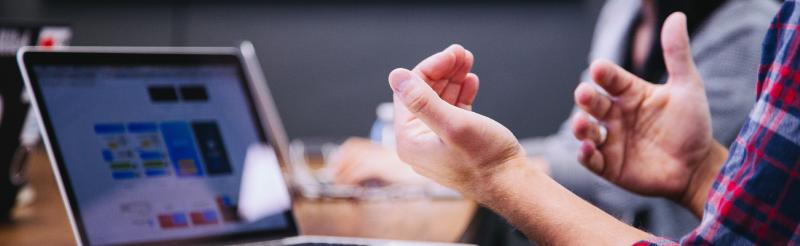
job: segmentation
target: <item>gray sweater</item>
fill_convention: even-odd
[[[777,2],[770,0],[729,0],[707,19],[692,36],[691,45],[697,67],[705,83],[712,118],[713,136],[726,146],[733,141],[752,106],[755,99],[755,84],[761,49],[761,42],[772,18],[778,8]],[[522,140],[529,155],[543,157],[550,163],[553,177],[560,183],[580,196],[628,223],[632,223],[636,214],[647,214],[650,222],[646,230],[657,235],[678,238],[697,226],[698,221],[687,210],[665,199],[644,197],[632,194],[607,182],[588,171],[577,162],[576,155],[579,144],[571,132],[571,120],[566,120],[556,134],[546,137]],[[589,60],[603,58],[620,63],[623,59],[626,35],[639,10],[641,0],[608,0],[601,12],[596,26]],[[591,81],[585,71],[581,81]]]

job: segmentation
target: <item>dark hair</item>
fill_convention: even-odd
[[[631,58],[634,32],[636,25],[632,25],[629,33],[626,56],[623,59],[625,68],[637,75],[648,81],[659,83],[663,83],[664,76],[666,72],[662,51],[661,40],[661,30],[663,23],[669,15],[675,12],[681,12],[686,13],[688,29],[690,38],[697,30],[726,0],[655,0],[656,16],[657,20],[649,53],[641,69],[637,71],[633,69]]]

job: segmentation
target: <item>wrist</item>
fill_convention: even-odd
[[[514,186],[517,180],[526,179],[534,179],[534,175],[539,175],[548,176],[541,169],[535,168],[531,165],[530,160],[524,155],[520,155],[509,159],[477,177],[471,188],[473,197],[476,201],[489,207],[495,202],[506,200],[515,195],[516,191]]]
[[[721,167],[727,158],[727,149],[714,140],[713,143],[706,155],[702,158],[694,165],[696,168],[691,177],[686,191],[680,200],[681,204],[692,212],[697,218],[702,218],[704,206],[709,192],[714,181],[718,175]]]
[[[550,165],[550,164],[547,159],[546,160],[543,156],[537,155],[535,156],[528,156],[529,161],[533,167],[538,169],[549,176],[552,176],[552,171]]]

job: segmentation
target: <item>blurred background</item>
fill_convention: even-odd
[[[353,1],[195,0],[164,1],[94,0],[71,1],[61,0],[0,0],[0,20],[23,21],[44,21],[69,24],[73,31],[72,45],[103,46],[233,46],[243,39],[254,43],[290,138],[367,136],[375,117],[375,107],[382,102],[391,101],[391,94],[385,79],[394,67],[413,67],[418,61],[454,43],[461,43],[476,55],[475,72],[481,77],[481,87],[475,107],[476,111],[492,118],[507,126],[520,138],[545,135],[554,132],[562,121],[568,117],[572,103],[572,91],[577,84],[580,72],[586,67],[593,26],[602,1],[595,0],[523,1]]]

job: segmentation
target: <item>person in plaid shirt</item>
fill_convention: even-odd
[[[663,24],[661,40],[669,80],[663,85],[648,83],[609,61],[594,61],[589,69],[595,84],[583,83],[575,90],[575,102],[582,111],[574,116],[573,132],[582,143],[578,156],[579,161],[589,169],[613,183],[636,193],[668,198],[684,206],[702,220],[700,226],[680,240],[681,244],[781,244],[800,245],[800,116],[800,57],[799,10],[795,10],[796,1],[786,1],[771,26],[765,42],[757,89],[758,101],[730,151],[712,138],[709,108],[702,79],[692,61],[685,16],[681,13],[672,14]],[[455,189],[497,212],[532,239],[544,244],[614,244],[660,245],[678,243],[628,226],[569,192],[541,171],[529,165],[525,152],[510,131],[494,120],[470,111],[478,88],[478,76],[470,72],[473,61],[472,54],[461,46],[455,45],[424,60],[412,70],[397,68],[388,77],[394,96],[397,151],[403,161],[410,164],[416,172]]]
[[[729,156],[712,185],[706,201],[701,225],[681,240],[681,244],[697,245],[714,244],[800,245],[800,150],[800,80],[798,49],[800,42],[797,35],[800,13],[796,1],[790,0],[785,2],[775,18],[763,43],[762,65],[758,68],[757,102],[735,142],[731,144]],[[637,243],[639,245],[668,245],[676,242],[661,238]]]

